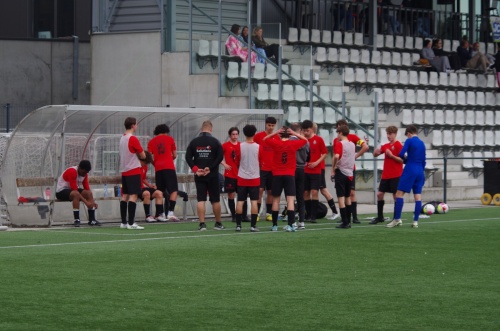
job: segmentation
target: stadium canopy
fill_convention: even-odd
[[[83,159],[91,160],[92,167],[91,176],[106,176],[119,175],[119,158],[118,151],[119,141],[124,131],[124,120],[128,117],[135,117],[138,122],[137,136],[144,148],[153,136],[154,128],[159,124],[167,124],[170,128],[170,135],[175,139],[178,152],[176,163],[177,173],[188,173],[189,170],[184,160],[184,151],[191,140],[198,135],[203,121],[211,120],[213,124],[213,135],[223,142],[227,140],[229,128],[235,126],[241,129],[247,124],[255,124],[258,130],[263,130],[266,116],[275,116],[280,124],[283,120],[283,110],[176,108],[72,105],[52,105],[37,109],[25,117],[14,130],[4,152],[3,164],[1,170],[2,192],[6,205],[11,226],[48,226],[49,222],[46,213],[53,205],[47,202],[18,204],[18,197],[44,197],[48,188],[52,193],[52,199],[55,193],[55,180],[50,186],[18,187],[15,179],[57,178],[68,167],[76,165]],[[54,212],[54,224],[71,219],[71,204],[57,203],[59,209],[65,209],[64,213]],[[100,214],[105,212],[100,204]],[[67,205],[66,208],[60,208],[59,205]],[[111,215],[107,217],[115,217],[119,214]]]

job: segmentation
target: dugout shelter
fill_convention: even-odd
[[[14,130],[5,149],[1,173],[2,194],[7,208],[7,216],[12,226],[17,227],[27,226],[40,227],[62,224],[72,224],[71,202],[55,202],[55,187],[57,178],[67,168],[78,164],[81,159],[91,160],[92,169],[89,175],[92,179],[91,188],[96,198],[109,197],[98,201],[97,219],[119,222],[119,205],[113,191],[113,186],[106,183],[110,178],[119,176],[119,141],[124,131],[124,120],[128,117],[135,117],[138,122],[137,136],[145,149],[149,140],[153,137],[154,128],[159,124],[167,124],[170,128],[170,135],[175,139],[178,153],[176,164],[178,174],[189,174],[190,170],[185,161],[185,150],[191,140],[199,134],[202,121],[211,120],[213,124],[213,135],[223,143],[227,140],[227,130],[234,125],[241,130],[245,124],[254,124],[259,131],[264,130],[266,116],[275,116],[280,124],[283,120],[283,113],[281,109],[266,110],[244,109],[219,109],[101,106],[77,105],[50,105],[35,110],[25,117]],[[137,220],[140,220],[142,208],[138,208]],[[80,210],[85,213],[86,209],[81,204]],[[154,168],[150,166],[150,174],[154,174]],[[82,222],[86,221],[86,217],[82,214]],[[23,198],[32,198],[27,203]],[[104,184],[108,189],[104,194]],[[245,139],[241,133],[240,138]]]

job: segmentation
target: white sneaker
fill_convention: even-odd
[[[299,222],[298,227],[298,229],[305,229],[305,225],[304,222]]]
[[[154,217],[150,216],[148,216],[145,220],[146,222],[151,223],[156,222],[156,219]]]
[[[167,218],[166,218],[164,213],[160,214],[160,215],[156,217],[156,221],[162,222],[166,222],[167,220]]]
[[[132,224],[134,225],[128,225],[127,223],[127,229],[136,230],[142,230],[145,228],[138,225],[137,224],[137,223]]]
[[[340,215],[338,214],[333,214],[330,216],[326,218],[329,220],[334,220],[340,217]]]
[[[121,223],[120,226],[121,229],[127,229],[127,224],[125,224]]]
[[[176,222],[180,221],[180,219],[174,215],[172,211],[169,211],[167,217],[168,221]]]
[[[400,219],[398,220],[395,219],[390,222],[391,223],[386,224],[386,227],[391,228],[402,225],[402,221]]]
[[[413,227],[411,228],[418,228],[418,221],[413,221],[411,226]]]

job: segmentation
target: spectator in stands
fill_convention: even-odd
[[[141,180],[142,194],[138,197],[143,201],[143,205],[146,218],[146,222],[152,223],[157,221],[166,222],[168,218],[165,218],[163,204],[163,191],[158,190],[157,186],[149,182],[147,178],[148,168],[148,164],[153,163],[153,157],[151,153],[145,150],[145,159],[140,160],[141,164]],[[155,217],[151,217],[151,198],[155,199]]]
[[[495,68],[497,80],[498,86],[499,87],[497,91],[498,92],[500,92],[500,44],[497,44],[498,46],[497,52],[495,56]]]
[[[264,40],[263,35],[263,31],[262,27],[258,26],[254,28],[252,37],[252,41],[256,48],[259,54],[262,54],[263,50],[265,56],[270,59],[274,59],[275,63],[279,62],[278,61],[279,55],[279,44],[269,44]]]
[[[434,39],[432,45],[432,49],[435,55],[440,57],[444,56],[448,57],[448,60],[452,69],[455,70],[460,70],[461,68],[460,58],[459,58],[457,53],[455,52],[448,52],[443,50],[442,46],[443,44],[442,39]]]
[[[240,41],[234,36],[232,34],[239,35],[240,31],[240,26],[236,24],[233,24],[230,30],[232,33],[228,38],[225,43],[227,51],[228,51],[229,55],[236,56],[240,57],[244,62],[247,62],[249,55],[249,51],[248,47],[243,47]],[[256,62],[257,58],[257,54],[254,52],[250,52],[250,60],[252,67]]]
[[[244,42],[243,44],[243,48],[247,46],[249,41],[248,34],[248,27],[246,26],[245,25],[242,29],[240,36],[237,38]],[[264,50],[261,48],[255,48],[255,44],[253,41],[251,47],[255,49],[256,52],[257,50],[257,60],[261,63],[265,64],[266,61],[259,55],[266,55]],[[253,40],[253,35],[252,38]]]
[[[459,47],[457,47],[457,52],[460,58],[462,67],[473,69],[477,69],[482,70],[486,73],[489,63],[485,55],[478,51],[473,55],[473,48],[469,47],[469,42],[463,39]]]
[[[58,179],[56,190],[56,198],[63,201],[71,201],[73,206],[74,224],[75,228],[80,226],[80,216],[79,211],[80,205],[80,201],[86,205],[88,209],[88,215],[89,219],[88,224],[92,226],[96,225],[100,227],[101,223],[95,219],[95,210],[98,206],[95,202],[88,181],[88,174],[91,169],[91,163],[87,160],[83,160],[78,164],[80,165],[67,168]]]
[[[334,2],[331,8],[331,12],[333,16],[334,25],[333,30],[338,31],[340,30],[345,31],[351,31],[353,28],[353,17],[351,5],[350,3],[356,1],[339,0],[338,2]]]
[[[424,41],[424,47],[421,52],[421,57],[424,59],[428,60],[430,64],[440,72],[446,72],[450,70],[451,70],[450,64],[447,56],[436,56],[431,47],[432,45],[432,41],[428,39]]]
[[[484,54],[479,51],[480,47],[480,46],[479,42],[474,42],[471,47],[472,49],[471,54],[473,58],[474,58],[478,53],[483,55],[486,59],[488,67],[490,67],[493,63],[494,65],[495,60],[494,56],[484,53]]]
[[[378,12],[379,22],[381,23],[388,22],[387,34],[401,34],[401,25],[399,21],[395,17],[393,14],[396,14],[394,7],[388,7],[388,5],[394,5],[390,0],[378,0],[378,3],[381,8],[378,8]],[[383,27],[381,27],[381,31],[384,31]],[[382,18],[380,21],[380,17]]]

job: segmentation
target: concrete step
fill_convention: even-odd
[[[468,172],[460,171],[450,171],[448,168],[447,175],[447,180],[470,179],[470,176]],[[440,171],[439,171],[435,173],[434,176],[435,179],[439,178],[440,180],[444,179],[444,172]]]

